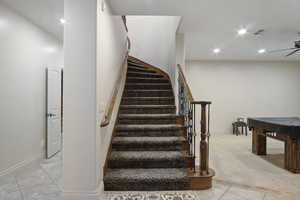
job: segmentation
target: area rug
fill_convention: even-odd
[[[195,198],[193,195],[184,193],[166,193],[164,194],[131,194],[117,195],[111,198],[111,200],[195,200]]]

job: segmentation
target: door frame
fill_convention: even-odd
[[[46,84],[46,90],[45,88],[46,93],[45,98],[46,96],[45,113],[45,120],[46,124],[45,131],[45,143],[44,148],[45,146],[45,158],[48,159],[49,159],[55,156],[55,155],[63,150],[62,145],[63,141],[63,67],[61,66],[53,67],[55,66],[47,66],[46,69],[46,76],[45,80]],[[60,151],[53,155],[49,157],[48,156],[48,152],[47,154],[48,146],[47,148],[48,142],[48,73],[49,69],[60,69],[61,71],[61,117],[60,115],[61,119],[61,151]]]

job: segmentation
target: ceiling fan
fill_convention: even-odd
[[[299,51],[300,51],[300,39],[299,41],[295,41],[294,43],[294,47],[293,48],[281,49],[270,51],[268,52],[271,53],[286,51],[291,51],[290,53],[286,55],[286,57],[290,56],[294,54]]]

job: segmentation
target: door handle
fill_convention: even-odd
[[[48,112],[47,117],[52,118],[50,117],[55,117],[56,115],[57,114],[49,113]]]

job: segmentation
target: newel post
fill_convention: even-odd
[[[210,108],[211,102],[203,101],[200,102],[201,108],[201,120],[200,124],[201,126],[201,130],[200,153],[200,173],[201,175],[205,175],[209,174],[209,130],[210,112]],[[208,108],[208,113],[207,110],[207,106]]]

